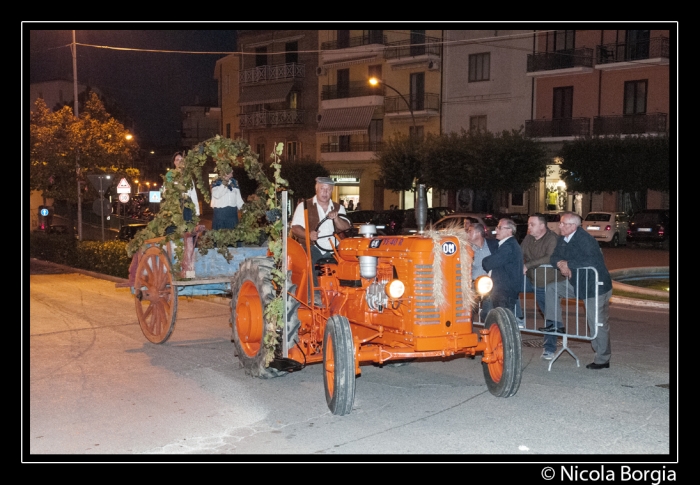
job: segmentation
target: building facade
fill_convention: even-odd
[[[552,31],[534,32],[534,53],[528,55],[527,76],[535,81],[534,114],[525,123],[525,134],[546,143],[552,154],[556,153],[564,142],[582,136],[628,136],[633,135],[658,136],[668,133],[670,120],[669,30],[558,30]],[[624,193],[574,194],[566,192],[566,188],[556,182],[559,160],[553,159],[544,190],[546,200],[554,202],[555,210],[575,210],[585,216],[590,211],[626,211],[630,209],[628,199]],[[646,208],[669,208],[668,194],[647,190]]]

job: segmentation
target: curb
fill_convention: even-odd
[[[617,296],[612,296],[610,300],[610,304],[617,304],[629,306],[638,306],[651,308],[668,309],[670,308],[670,303],[663,302],[650,300]]]

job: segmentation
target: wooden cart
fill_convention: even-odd
[[[166,342],[173,332],[177,316],[178,297],[183,296],[231,294],[231,279],[245,259],[253,257],[266,256],[268,251],[267,246],[255,247],[228,247],[229,251],[233,258],[229,261],[215,249],[210,249],[203,256],[196,247],[196,240],[204,229],[201,225],[194,233],[185,233],[184,238],[184,255],[179,274],[175,274],[175,245],[162,237],[147,240],[134,256],[130,270],[129,285],[134,298],[137,317],[144,335],[151,343],[160,344]],[[125,283],[116,286],[127,286]]]

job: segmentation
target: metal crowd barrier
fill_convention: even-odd
[[[536,294],[537,288],[532,285],[533,292],[526,291],[528,285],[527,276],[523,275],[523,290],[520,295],[519,310],[517,305],[512,310],[517,319],[520,313],[524,318],[519,323],[521,333],[562,337],[562,348],[556,351],[548,367],[550,371],[553,364],[563,352],[568,352],[576,361],[576,365],[580,367],[579,359],[569,346],[569,339],[591,341],[597,337],[598,327],[603,325],[598,319],[597,311],[599,294],[598,289],[601,283],[598,278],[598,272],[593,266],[576,269],[572,278],[576,279],[579,293],[570,297],[559,296],[557,286],[552,284],[545,287],[544,295],[545,301],[549,292],[554,291],[555,297],[563,306],[561,315],[565,333],[553,332],[546,332],[538,329],[546,327],[546,315],[539,310],[536,300]],[[594,314],[594,331],[591,336],[586,317],[587,310],[585,302],[589,298],[593,300],[591,307]],[[535,269],[535,282],[539,271],[559,271],[550,265],[543,265]],[[588,284],[589,278],[595,278],[595,295],[588,296]],[[482,325],[479,308],[475,325]]]

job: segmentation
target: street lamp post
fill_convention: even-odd
[[[381,84],[392,90],[397,93],[406,104],[408,108],[411,115],[414,131],[413,135],[417,137],[417,131],[415,119],[413,110],[411,105],[405,97],[405,96],[392,86],[388,84],[383,80],[373,77],[369,78],[369,83],[373,86],[377,86],[375,85]]]

